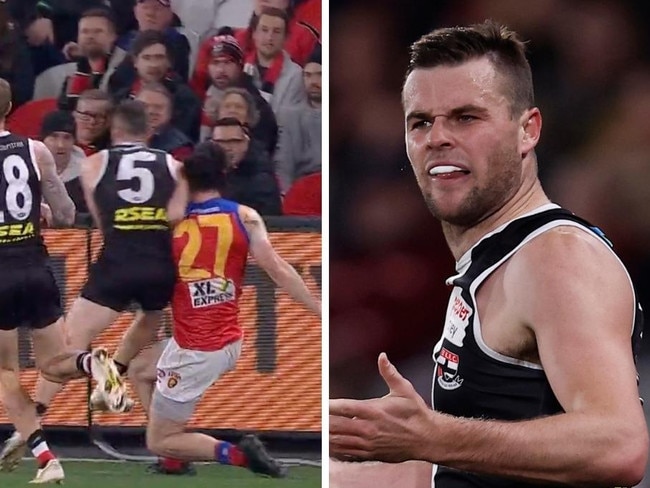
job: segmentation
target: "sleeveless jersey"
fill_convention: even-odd
[[[94,193],[95,201],[99,211],[104,239],[105,253],[117,249],[137,255],[171,256],[171,234],[167,218],[166,207],[175,189],[171,156],[161,151],[150,149],[140,144],[122,144],[101,152],[104,158],[103,165]]]
[[[173,323],[173,336],[181,348],[202,351],[216,351],[244,336],[238,320],[239,302],[249,247],[248,234],[238,215],[239,204],[220,198],[216,198],[200,203],[189,204],[186,218],[174,229],[173,250],[178,276],[172,301]]]
[[[41,210],[40,205],[42,197],[41,193],[40,172],[37,165],[32,141],[27,138],[14,135],[4,130],[0,135],[0,258],[15,256],[25,259],[32,257],[38,259],[47,255],[41,236],[40,228]]]
[[[545,205],[535,212],[514,220],[484,238],[459,260],[457,267],[458,273],[446,282],[453,286],[447,312],[443,336],[434,349],[435,364],[432,391],[432,405],[435,410],[460,417],[502,420],[522,420],[559,413],[563,410],[552,390],[544,371],[540,365],[505,356],[489,348],[483,341],[476,302],[476,293],[481,284],[502,264],[534,237],[557,226],[572,226],[582,228],[600,239],[611,249],[611,244],[600,230],[582,219],[555,205]],[[432,486],[436,488],[529,488],[539,488],[546,485],[527,483],[489,476],[475,475],[445,467],[434,465]],[[634,324],[631,330],[635,361],[640,343],[643,321],[642,310],[637,301]]]

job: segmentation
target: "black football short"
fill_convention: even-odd
[[[145,311],[155,311],[164,309],[169,303],[172,297],[176,278],[175,267],[171,259],[146,259],[140,258],[134,260],[127,255],[119,256],[110,256],[102,255],[91,267],[88,279],[81,293],[82,297],[92,302],[119,312],[126,310],[133,303],[138,304]]]
[[[53,274],[48,264],[16,265],[2,262],[0,266],[2,269],[0,283],[0,330],[12,330],[22,326],[34,329],[42,329],[56,322],[63,314],[60,293]]]

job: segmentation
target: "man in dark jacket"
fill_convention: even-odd
[[[198,140],[201,115],[201,105],[198,98],[189,87],[172,69],[171,51],[163,34],[158,31],[149,30],[140,32],[134,41],[132,46],[131,55],[135,69],[135,75],[129,84],[116,90],[111,89],[111,93],[116,101],[128,98],[135,98],[143,84],[154,82],[162,83],[172,95],[173,104],[172,115],[173,125],[193,141]]]
[[[148,143],[149,147],[170,153],[177,160],[182,161],[193,153],[193,143],[186,135],[171,124],[172,112],[172,96],[162,83],[152,82],[142,86],[137,94],[136,99],[146,104],[149,127],[149,136]]]
[[[229,165],[228,187],[224,197],[253,208],[265,216],[282,214],[280,193],[272,162],[265,150],[251,141],[246,127],[234,118],[224,118],[217,121],[213,130],[212,141],[222,147],[228,157]]]

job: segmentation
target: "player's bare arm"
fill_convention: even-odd
[[[104,161],[105,156],[103,151],[90,156],[81,162],[81,171],[80,178],[86,204],[97,228],[101,229],[101,220],[99,216],[99,212],[94,197],[94,192],[97,185]]]
[[[189,187],[182,170],[182,162],[181,162],[170,157],[170,170],[175,178],[176,180],[176,187],[167,207],[167,216],[170,224],[174,225],[181,221],[184,217],[189,200]]]
[[[412,461],[396,464],[381,463],[377,462],[355,463],[330,460],[329,469],[329,488],[376,488],[382,486],[398,486],[402,488],[431,488],[432,464],[419,461]]]
[[[553,390],[565,413],[526,421],[508,422],[457,418],[431,411],[411,386],[382,355],[379,362],[380,371],[392,391],[387,397],[367,401],[333,400],[330,404],[330,444],[334,455],[342,458],[365,459],[369,458],[397,462],[407,459],[420,459],[469,471],[537,481],[604,486],[633,486],[642,478],[647,458],[648,436],[639,399],[631,348],[631,337],[634,309],[633,293],[626,273],[612,253],[595,238],[579,230],[561,228],[538,236],[512,258],[504,282],[504,291],[516,319],[534,332],[541,362]]]
[[[250,207],[240,206],[240,216],[250,238],[250,253],[276,284],[286,290],[293,299],[302,303],[317,315],[321,316],[321,302],[313,297],[303,280],[293,267],[277,254],[271,243],[263,220],[257,212]]]
[[[54,224],[67,226],[74,224],[75,212],[75,206],[64,185],[57,173],[54,158],[46,146],[41,141],[33,141],[34,146],[35,158],[41,174],[41,186],[44,198],[49,206]]]

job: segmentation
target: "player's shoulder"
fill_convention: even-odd
[[[257,221],[262,219],[257,211],[251,207],[241,204],[236,204],[238,213],[242,221],[245,225],[248,223]]]
[[[623,279],[626,275],[626,271],[622,263],[605,240],[594,232],[582,226],[566,225],[559,225],[543,232],[532,239],[515,254],[508,266],[514,274],[530,282],[537,281],[550,284],[568,282],[580,282],[589,281],[605,272],[613,279],[617,276]]]

